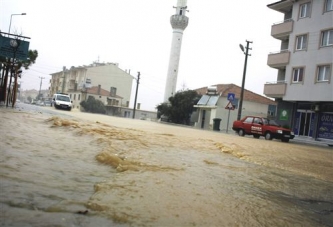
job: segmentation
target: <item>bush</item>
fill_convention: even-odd
[[[89,95],[88,100],[80,102],[81,107],[83,107],[85,111],[93,113],[100,113],[104,114],[106,113],[106,109],[104,104],[100,100],[96,100],[94,97],[90,96]]]

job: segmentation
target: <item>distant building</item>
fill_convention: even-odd
[[[18,99],[23,102],[27,102],[29,97],[34,100],[38,100],[37,99],[39,95],[39,91],[38,91],[35,89],[26,90],[22,90],[20,89],[18,93],[17,98]],[[41,96],[40,99],[43,100],[48,100],[50,99],[49,95],[49,91],[47,90],[41,90],[40,92]]]
[[[233,121],[237,120],[239,100],[241,91],[241,87],[234,84],[217,84],[210,87],[206,87],[195,89],[202,97],[194,107],[198,110],[192,114],[191,121],[194,122],[196,128],[209,129],[213,129],[214,119],[221,119],[219,130],[231,130]],[[262,116],[265,117],[274,118],[276,113],[276,102],[270,99],[245,89],[244,92],[244,97],[242,107],[242,114],[241,118],[248,115]],[[235,95],[230,98],[227,96],[230,94]],[[229,126],[228,123],[228,117],[229,119]]]
[[[50,81],[50,93],[51,97],[56,93],[62,92],[63,93],[68,93],[72,98],[75,105],[75,108],[79,108],[79,103],[82,98],[82,92],[85,93],[92,87],[97,87],[101,86],[109,92],[113,89],[116,89],[117,95],[122,98],[120,105],[124,107],[128,107],[130,102],[132,86],[133,81],[134,77],[129,74],[118,67],[118,64],[110,63],[95,63],[88,66],[71,67],[69,70],[64,67],[63,71],[58,72],[51,74],[52,78]]]
[[[290,125],[297,136],[302,136],[317,139],[326,139],[333,140],[333,85],[332,81],[333,49],[333,0],[301,0],[297,1],[289,0],[283,0],[267,5],[271,9],[280,12],[284,15],[284,21],[272,25],[271,30],[271,35],[276,39],[281,41],[280,50],[274,53],[269,53],[267,63],[271,67],[277,69],[277,79],[273,82],[266,83],[264,87],[264,94],[269,97],[274,98],[277,102],[277,120],[281,125],[286,124]]]
[[[91,96],[100,101],[104,104],[108,115],[116,116],[120,116],[121,115],[122,101],[123,98],[117,95],[116,92],[116,88],[111,87],[110,91],[101,88],[101,84],[87,89],[82,90],[81,94],[74,94],[71,98],[73,101],[73,103],[76,107],[81,109],[80,104],[81,101],[87,100]]]

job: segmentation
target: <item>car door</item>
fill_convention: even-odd
[[[262,130],[263,123],[262,118],[258,117],[255,117],[253,121],[253,123],[251,127],[251,133],[261,135],[263,135],[263,128]]]
[[[253,123],[253,117],[247,117],[243,122],[243,126],[245,131],[247,134],[251,133],[251,127]]]

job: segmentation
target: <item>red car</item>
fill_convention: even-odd
[[[232,129],[237,132],[239,136],[249,135],[253,135],[253,137],[258,138],[261,136],[264,136],[266,140],[279,139],[284,142],[289,142],[289,140],[294,138],[295,136],[293,132],[289,129],[281,127],[273,120],[268,119],[263,117],[251,116],[247,116],[242,119],[237,121],[235,121],[234,120]]]

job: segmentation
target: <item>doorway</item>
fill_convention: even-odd
[[[295,127],[299,130],[296,130],[296,135],[301,136],[312,137],[313,135],[313,130],[315,117],[315,113],[313,111],[307,110],[297,110],[296,119],[298,123],[299,124]]]

